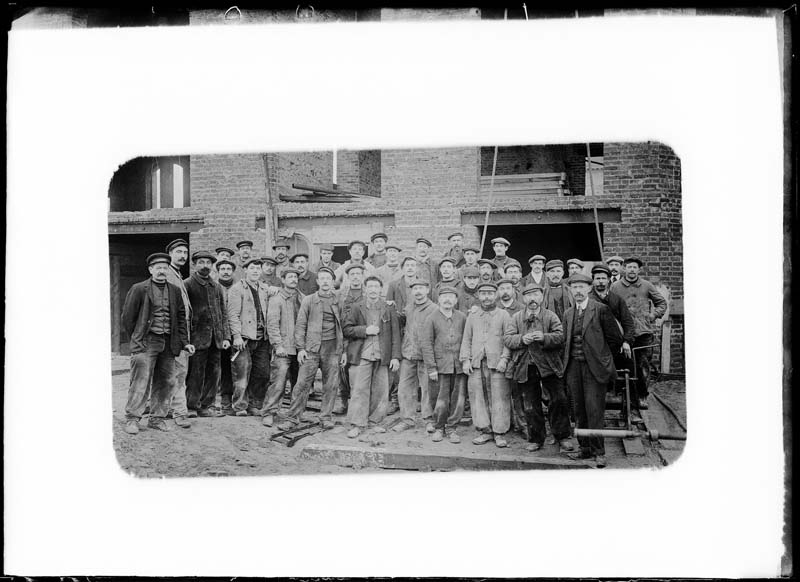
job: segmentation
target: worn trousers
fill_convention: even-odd
[[[209,348],[196,351],[189,361],[189,367],[186,396],[188,409],[196,411],[213,406],[221,377],[221,370],[220,366],[221,352],[213,343]]]
[[[549,395],[548,414],[551,431],[555,439],[560,440],[569,438],[571,433],[569,418],[569,405],[563,380],[554,374],[545,378],[541,377],[537,366],[531,364],[528,368],[528,382],[518,384],[521,393],[528,435],[528,441],[542,445],[546,436],[545,418],[542,407],[542,395],[543,391]]]
[[[369,424],[376,424],[384,421],[388,409],[389,369],[387,365],[381,365],[380,360],[372,361],[362,358],[357,366],[351,366],[352,385],[347,420],[350,425],[363,428]]]
[[[488,367],[486,359],[483,359],[479,368],[474,368],[468,379],[468,388],[473,424],[479,432],[491,432],[495,434],[504,434],[510,429],[511,400],[511,393],[510,382],[505,378],[504,374]]]
[[[174,357],[175,361],[174,369],[175,373],[173,391],[170,407],[173,417],[186,416],[188,413],[186,394],[186,381],[189,365],[189,355],[187,351],[182,350],[179,355]]]
[[[433,415],[435,428],[447,432],[455,431],[463,415],[464,410],[467,378],[465,374],[457,374],[438,374],[438,380],[429,380],[428,389],[431,399],[435,402]]]
[[[245,347],[231,364],[231,369],[234,385],[232,406],[235,411],[245,410],[249,407],[261,408],[265,397],[269,375],[269,363],[270,348],[268,340],[259,340],[247,339]]]
[[[511,381],[511,424],[513,429],[520,432],[527,432],[527,427],[521,386],[519,383]]]
[[[635,373],[637,377],[636,386],[636,392],[639,399],[647,399],[649,390],[650,364],[652,355],[652,348],[635,349],[636,367]],[[654,335],[650,333],[646,333],[635,337],[632,348],[650,345],[654,343]]]
[[[574,397],[576,424],[578,428],[604,429],[604,423],[607,383],[598,382],[592,374],[586,362],[571,358],[565,372],[565,379]],[[578,442],[583,452],[593,455],[605,455],[603,437],[579,437]]]
[[[298,366],[296,355],[278,356],[273,350],[270,367],[270,381],[265,400],[261,409],[261,415],[274,415],[278,413],[284,396],[287,377],[290,377],[290,372],[293,368],[296,370]]]
[[[170,400],[174,392],[175,374],[175,358],[170,351],[170,336],[149,333],[145,341],[146,347],[145,351],[131,355],[130,364],[130,384],[125,412],[127,420],[139,420],[143,416],[149,393],[150,397],[150,416],[156,418],[164,418],[169,410]]]
[[[340,378],[339,364],[340,354],[337,350],[337,340],[322,340],[319,352],[307,352],[307,358],[299,368],[297,383],[293,387],[291,404],[284,414],[286,419],[295,423],[299,423],[303,412],[305,411],[310,393],[313,387],[317,370],[321,369],[323,389],[321,409],[319,417],[320,421],[331,420]]]
[[[221,351],[220,356],[220,388],[219,388],[221,404],[222,408],[231,407],[233,391],[233,386],[230,357],[234,353],[230,348],[225,350]]]
[[[429,378],[423,360],[412,360],[403,358],[400,365],[398,391],[398,401],[401,418],[410,423],[414,422],[416,415],[418,387],[421,392],[420,402],[421,408],[421,416],[424,421],[433,421],[433,410],[435,402],[431,400],[429,389]]]

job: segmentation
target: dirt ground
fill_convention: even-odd
[[[563,460],[556,444],[549,444],[535,454],[524,450],[526,443],[522,437],[512,431],[508,434],[509,448],[499,450],[492,442],[478,447],[470,442],[476,433],[470,424],[460,426],[461,444],[453,444],[445,440],[435,444],[422,427],[400,433],[392,432],[377,434],[370,431],[356,439],[347,439],[343,416],[337,419],[337,428],[304,438],[292,448],[270,440],[270,436],[279,431],[261,426],[261,417],[235,417],[195,418],[191,429],[181,429],[171,421],[167,421],[172,430],[166,433],[145,428],[146,420],[141,423],[142,430],[135,436],[124,432],[124,411],[129,381],[127,358],[115,357],[113,361],[112,389],[114,445],[120,465],[125,471],[140,477],[232,476],[284,474],[332,474],[374,469],[347,468],[301,457],[302,449],[309,444],[319,444],[424,454],[430,452],[458,456],[480,455],[488,457],[544,457]],[[659,446],[646,446],[644,455],[626,455],[621,439],[606,439],[608,468],[658,467],[665,464],[664,455],[658,452]],[[685,393],[682,381],[656,383],[652,388],[685,418]],[[673,461],[680,452],[670,443],[668,448]],[[314,419],[316,414],[308,410],[307,419]],[[651,405],[652,412],[661,416],[655,405]]]

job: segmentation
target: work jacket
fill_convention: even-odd
[[[276,294],[270,298],[268,304],[269,308],[266,320],[266,327],[269,341],[273,348],[283,347],[289,355],[296,355],[295,342],[295,324],[299,309],[296,309],[296,302],[301,302],[304,296],[298,289],[296,298],[284,288]]]
[[[298,284],[297,288],[304,296],[309,295],[317,291],[319,287],[316,281],[316,272],[307,269],[303,274],[298,276]]]
[[[398,314],[404,314],[406,305],[411,300],[411,294],[410,287],[406,281],[405,275],[401,275],[400,277],[390,282],[389,285],[386,296],[386,301],[394,301]]]
[[[451,247],[443,256],[451,258],[456,261],[456,265],[455,265],[457,269],[465,264],[463,249],[456,249]]]
[[[297,352],[304,350],[308,352],[318,353],[321,349],[323,316],[323,304],[318,291],[303,298],[295,325],[294,341]],[[336,352],[340,354],[343,349],[343,336],[341,311],[334,294],[332,305],[332,310],[334,315],[336,334]]]
[[[228,316],[231,333],[233,340],[244,338],[249,339],[257,339],[257,314],[253,296],[248,284],[245,279],[233,284],[228,295]],[[265,333],[265,340],[268,340],[266,330],[269,300],[267,287],[264,283],[258,282],[257,292],[264,317]]]
[[[393,306],[389,306],[385,301],[379,300],[380,307],[379,330],[378,337],[381,353],[381,365],[388,366],[392,359],[400,360],[401,356],[401,341],[399,323],[396,311]],[[366,315],[366,302],[354,303],[349,313],[345,316],[343,324],[343,334],[348,341],[346,346],[347,362],[352,365],[359,365],[366,335],[367,320]]]
[[[427,317],[432,313],[438,309],[437,305],[428,299],[420,306],[413,302],[408,303],[405,308],[405,330],[402,339],[402,343],[401,354],[404,359],[413,360],[423,360],[423,355],[421,350],[420,339],[421,327]]]
[[[391,282],[403,276],[399,263],[396,265],[392,266],[385,264],[375,270],[375,276],[379,277],[383,282],[383,286],[381,292],[382,297],[385,298],[388,292],[388,289]]]
[[[472,307],[477,306],[480,310],[480,302],[477,293],[477,287],[473,290],[469,290],[463,280],[456,288],[459,294],[456,308],[465,314],[469,314]]]
[[[589,298],[606,305],[610,308],[622,331],[623,337],[625,341],[632,345],[635,337],[635,323],[624,299],[615,292],[609,290],[605,298],[601,298],[593,288],[589,294]]]
[[[504,328],[504,343],[511,351],[510,363],[506,371],[506,377],[520,383],[528,382],[528,367],[531,363],[537,366],[540,376],[544,378],[555,375],[559,377],[563,377],[563,355],[564,335],[562,325],[555,313],[545,308],[540,308],[539,313],[534,315],[530,314],[525,308],[510,317]],[[540,341],[534,341],[526,346],[521,338],[532,331],[541,331],[544,338]]]
[[[508,312],[511,317],[520,311],[524,311],[526,307],[520,296],[515,293],[512,297],[512,303],[507,307],[503,305],[499,297],[496,300],[497,308],[502,309]]]
[[[503,340],[505,325],[510,316],[506,311],[496,307],[488,311],[481,309],[467,316],[460,352],[460,358],[462,362],[466,360],[471,361],[472,368],[479,368],[482,360],[486,358],[488,367],[495,370],[501,362],[507,363],[510,355],[510,349],[504,345]]]
[[[170,266],[167,270],[167,282],[176,286],[179,290],[184,304],[185,316],[187,323],[187,327],[189,326],[192,315],[192,310],[191,303],[188,296],[183,279],[179,271],[170,265]],[[190,340],[191,338],[191,332],[190,334]]]
[[[533,272],[531,271],[521,279],[521,285],[523,289],[528,285],[532,284],[536,284],[540,285],[544,290],[548,285],[548,281],[546,275],[544,271],[541,272],[539,281],[535,281],[533,276]]]
[[[574,299],[568,285],[567,285],[563,279],[557,286],[562,288],[563,306],[563,312],[559,315],[559,311],[556,307],[556,302],[552,292],[552,286],[548,280],[544,287],[542,306],[554,312],[557,316],[562,317],[567,310],[575,305]]]
[[[131,354],[141,353],[146,350],[146,338],[152,324],[152,311],[155,300],[152,279],[148,279],[132,286],[127,294],[123,308],[121,319],[122,327],[130,338]],[[184,305],[179,287],[166,282],[166,288],[169,296],[170,334],[170,343],[168,347],[172,356],[178,356],[183,348],[189,343],[189,332]]]
[[[204,278],[195,273],[184,281],[192,309],[190,333],[195,349],[206,349],[210,347],[213,341],[217,348],[222,349],[222,342],[230,340],[231,336],[224,296],[221,286],[209,277]]]
[[[428,373],[433,372],[448,374],[458,374],[463,373],[459,358],[462,339],[466,322],[466,315],[454,309],[452,317],[448,318],[438,308],[424,320],[419,336],[420,345],[426,367]]]
[[[588,298],[586,309],[583,316],[583,324],[582,329],[576,332],[582,336],[582,348],[586,362],[590,372],[599,383],[609,382],[616,378],[616,371],[613,355],[619,352],[623,339],[619,328],[609,308],[603,304]],[[571,307],[565,314],[564,330],[565,334],[564,365],[565,371],[569,363],[572,344],[573,326],[577,307]]]
[[[434,262],[429,254],[424,260],[418,257],[414,257],[417,263],[417,272],[416,274],[417,278],[428,281],[432,288],[439,278],[439,273],[438,264]]]
[[[386,252],[380,254],[376,253],[370,254],[367,260],[376,270],[386,264],[387,256]]]
[[[654,322],[665,314],[667,306],[666,300],[652,283],[640,277],[634,282],[630,282],[624,276],[611,286],[610,292],[619,295],[625,302],[634,321],[634,333],[636,337],[641,335],[654,333],[656,329]]]

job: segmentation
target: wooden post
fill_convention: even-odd
[[[665,299],[667,303],[667,308],[665,314],[658,321],[661,325],[661,339],[660,362],[660,369],[662,373],[670,373],[670,353],[671,331],[671,301],[669,288],[661,284],[656,284],[656,288],[662,295]]]
[[[113,255],[110,258],[110,281],[111,335],[111,352],[120,352],[120,336],[121,316],[120,293],[120,257]]]

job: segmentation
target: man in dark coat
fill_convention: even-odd
[[[601,262],[591,268],[593,286],[589,295],[590,299],[603,303],[610,308],[615,318],[621,327],[624,340],[622,346],[622,350],[620,354],[615,355],[615,361],[618,369],[625,368],[629,366],[632,373],[632,364],[627,363],[631,356],[631,348],[635,335],[635,326],[633,318],[625,301],[618,293],[610,291],[610,280],[612,273],[609,267]]]
[[[546,269],[547,284],[543,286],[544,291],[543,306],[553,312],[558,316],[559,320],[563,321],[565,311],[574,305],[574,300],[570,291],[570,288],[563,279],[564,273],[564,262],[558,259],[554,259],[547,262],[545,269]]]
[[[573,398],[578,428],[602,429],[604,425],[605,399],[608,384],[615,379],[616,371],[613,356],[621,347],[623,338],[611,311],[606,305],[590,300],[591,278],[579,272],[570,278],[570,288],[576,304],[565,312],[565,379]],[[606,465],[603,437],[578,437],[581,449],[580,458],[595,457],[598,468]]]
[[[146,259],[151,278],[132,286],[126,297],[122,313],[122,327],[130,335],[131,361],[130,384],[125,412],[126,416],[125,433],[137,435],[150,390],[150,416],[147,427],[165,431],[169,430],[165,420],[175,388],[175,359],[184,349],[190,355],[194,353],[194,346],[189,343],[189,331],[180,289],[167,282],[167,273],[170,268],[170,255],[163,253],[154,253]]]
[[[316,279],[316,273],[308,269],[308,262],[309,258],[306,253],[297,253],[290,258],[293,268],[298,271],[298,284],[297,289],[304,295],[310,295],[316,292],[319,288]]]
[[[187,408],[198,416],[205,417],[217,416],[213,406],[221,377],[221,353],[229,348],[231,336],[224,297],[221,286],[210,278],[211,266],[217,261],[212,254],[206,251],[197,251],[192,256],[192,262],[195,266],[195,272],[184,281],[192,308],[191,327],[190,332],[196,352],[189,362],[189,370],[187,380]]]

